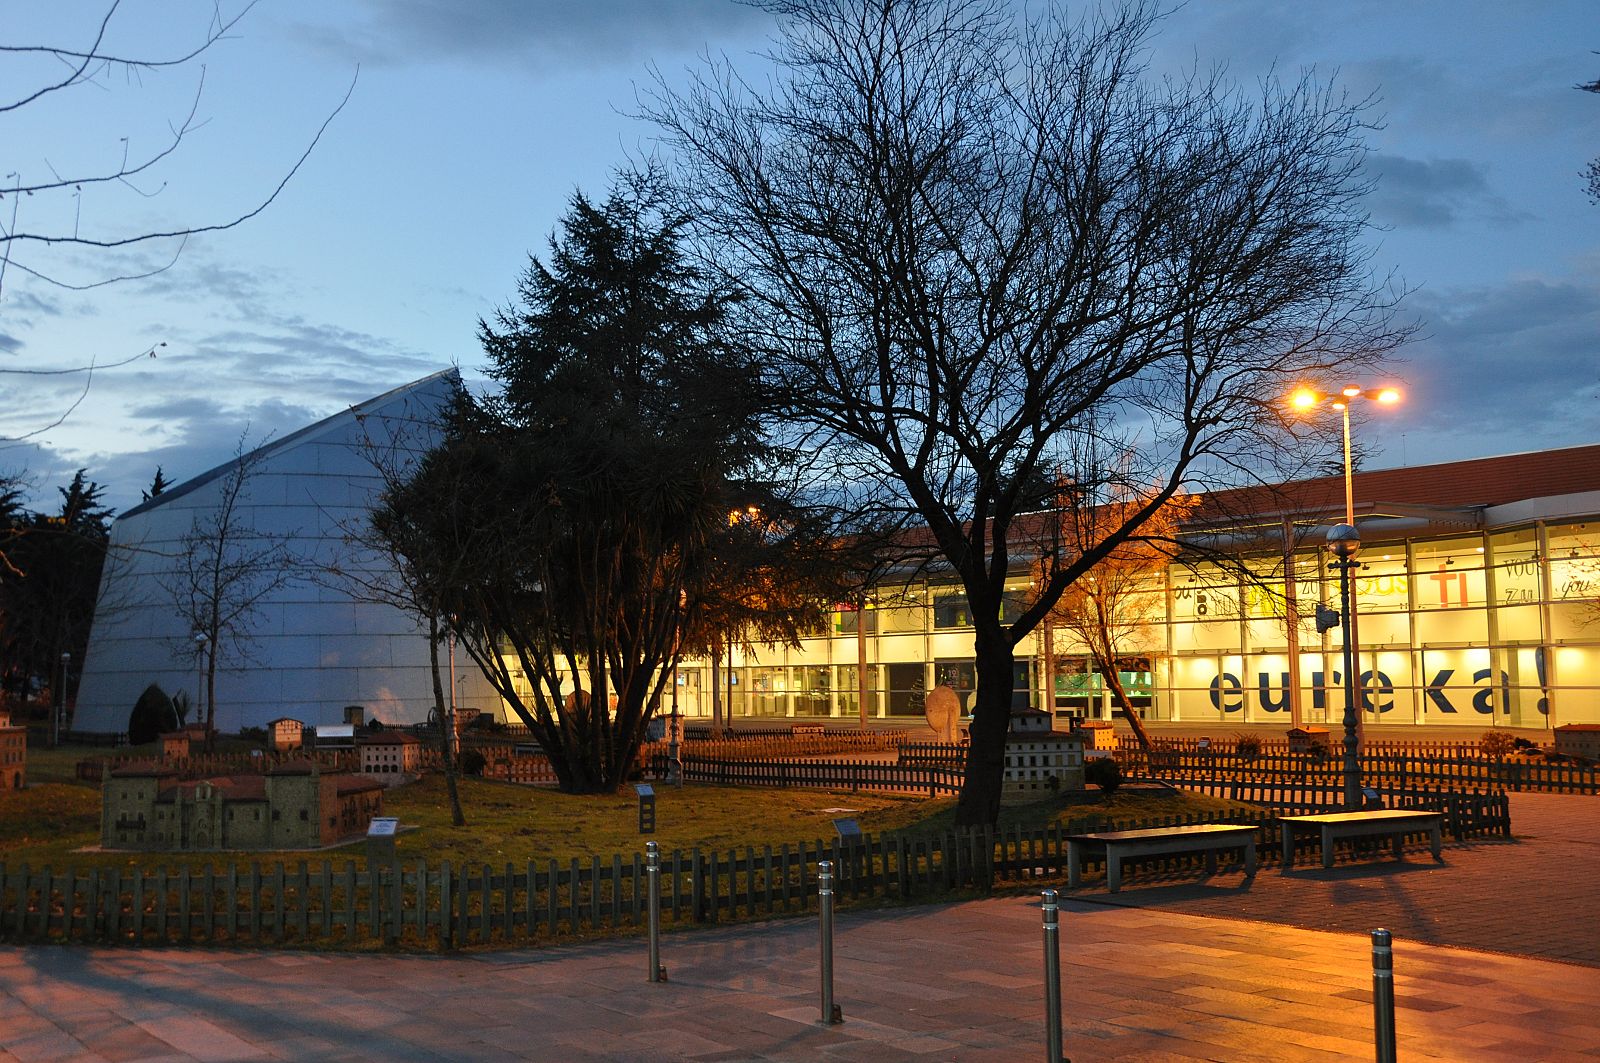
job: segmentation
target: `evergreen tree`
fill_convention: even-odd
[[[163,493],[170,484],[164,478],[162,466],[158,465],[154,478],[149,488],[142,491],[142,501],[147,502]]]
[[[762,433],[764,394],[759,368],[726,327],[729,297],[684,259],[678,244],[684,220],[670,211],[658,179],[649,173],[629,177],[600,205],[576,194],[545,263],[535,256],[519,287],[520,302],[479,327],[501,394],[485,402],[459,401],[446,445],[428,457],[416,479],[388,492],[373,526],[440,591],[454,632],[487,677],[544,746],[564,790],[607,793],[622,783],[677,658],[723,593],[717,582],[735,541],[746,550],[757,541],[771,558],[797,543],[825,543],[806,520],[765,521],[758,536],[729,512],[778,512],[784,504],[767,479],[779,455]],[[790,594],[789,630],[826,594]]]

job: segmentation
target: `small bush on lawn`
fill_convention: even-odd
[[[1513,736],[1503,731],[1488,731],[1481,736],[1478,743],[1482,755],[1498,760],[1503,758],[1515,748],[1515,740]]]
[[[1247,758],[1254,758],[1260,755],[1263,748],[1263,740],[1260,735],[1252,733],[1241,733],[1235,737],[1235,750],[1241,756]]]
[[[1104,793],[1109,794],[1114,793],[1124,780],[1120,766],[1115,759],[1108,757],[1087,760],[1085,764],[1085,782],[1099,786]]]

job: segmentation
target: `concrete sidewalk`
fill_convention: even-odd
[[[0,1047],[6,1060],[872,1060],[1012,1061],[1043,1058],[1039,911],[1029,898],[1014,898],[841,917],[836,938],[836,995],[847,1020],[836,1028],[819,1026],[814,918],[667,936],[663,950],[671,982],[649,985],[641,940],[442,958],[341,956],[256,952],[37,948],[0,952]],[[1300,1061],[1372,1058],[1369,942],[1362,936],[1074,902],[1063,907],[1066,1053],[1076,1063],[1110,1060]],[[1403,1059],[1536,1061],[1600,1058],[1600,971],[1546,961],[1468,952],[1400,941],[1395,958],[1399,1048]]]
[[[838,1027],[819,1027],[816,917],[667,935],[662,951],[672,981],[648,984],[644,943],[637,938],[573,946],[448,956],[369,956],[221,950],[42,948],[0,950],[0,1060],[140,1060],[1038,1060],[1044,1056],[1040,915],[1035,894],[967,903],[840,915],[836,937],[836,998],[847,1020]],[[1062,906],[1066,1053],[1076,1063],[1110,1060],[1302,1061],[1373,1058],[1369,928],[1393,923],[1400,1058],[1460,1061],[1600,1059],[1600,974],[1594,918],[1600,889],[1600,846],[1591,837],[1598,800],[1513,795],[1517,841],[1446,848],[1442,867],[1426,856],[1281,874],[1269,867],[1250,885],[1226,871],[1211,880],[1135,878],[1114,900],[1094,881]]]

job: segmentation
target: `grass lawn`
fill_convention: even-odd
[[[739,848],[833,839],[832,818],[849,815],[867,832],[940,833],[954,826],[954,800],[819,790],[657,785],[657,832],[647,837],[637,833],[637,799],[631,790],[612,796],[571,796],[548,790],[463,778],[461,788],[468,826],[451,827],[443,778],[432,776],[385,793],[385,813],[399,818],[404,828],[397,845],[402,860],[494,865],[634,853],[653,838],[664,852]],[[81,783],[37,783],[20,792],[0,792],[0,861],[37,867],[219,866],[273,861],[278,853],[175,854],[77,851],[98,845],[99,789]],[[1249,807],[1198,795],[1166,796],[1119,793],[1101,804],[1072,804],[1052,800],[1005,810],[1001,826],[1070,826],[1095,816],[1127,821],[1180,813]],[[332,850],[280,854],[286,861],[364,861],[364,846],[360,842]]]

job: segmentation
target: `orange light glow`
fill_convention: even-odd
[[[1341,394],[1348,398],[1353,398],[1361,395],[1362,389],[1353,385],[1347,385],[1342,389]]]
[[[1308,388],[1302,388],[1295,391],[1290,398],[1292,406],[1297,409],[1308,409],[1318,404],[1319,396]]]
[[[1377,401],[1386,404],[1394,404],[1400,401],[1400,393],[1397,389],[1391,388],[1385,388],[1380,390],[1377,396]]]

